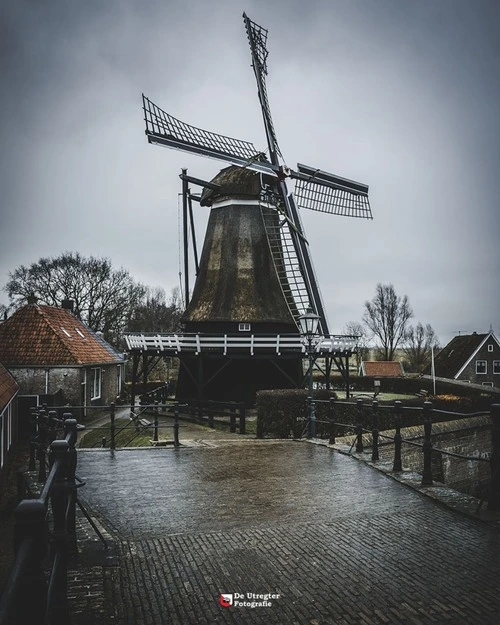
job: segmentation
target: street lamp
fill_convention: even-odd
[[[313,376],[314,354],[316,345],[319,338],[318,331],[320,317],[309,308],[305,314],[299,316],[300,332],[309,360],[308,391],[308,396],[307,400],[308,406],[308,438],[314,438],[316,434],[316,423],[315,408],[313,398]]]

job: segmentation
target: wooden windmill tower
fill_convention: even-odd
[[[252,143],[201,130],[176,119],[142,96],[148,142],[224,161],[230,164],[208,184],[183,175],[185,205],[188,181],[200,183],[205,187],[199,200],[202,205],[212,207],[191,301],[187,300],[189,288],[186,281],[186,309],[183,316],[184,334],[175,338],[156,335],[155,339],[128,337],[129,350],[156,350],[161,355],[173,350],[181,359],[178,398],[199,398],[249,400],[259,388],[280,388],[301,385],[303,349],[299,339],[297,319],[310,308],[320,317],[320,329],[323,339],[318,345],[318,354],[333,359],[339,369],[344,370],[342,356],[350,353],[353,343],[345,338],[329,336],[328,324],[307,241],[299,214],[299,208],[352,217],[371,218],[367,186],[299,163],[294,171],[284,165],[270,111],[265,79],[267,72],[267,31],[243,14],[267,139],[267,154],[260,153]],[[295,193],[288,192],[287,179],[294,181]]]

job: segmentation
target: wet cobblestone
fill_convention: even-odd
[[[500,533],[497,528],[454,513],[359,462],[324,447],[292,442],[246,442],[209,448],[110,452],[80,452],[78,473],[87,480],[83,496],[97,516],[114,536],[118,547],[117,567],[107,569],[106,593],[115,610],[108,622],[135,625],[224,623],[322,625],[332,624],[497,625],[500,621]],[[218,602],[219,593],[279,593],[270,607],[221,607]]]

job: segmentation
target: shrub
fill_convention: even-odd
[[[290,438],[299,438],[306,432],[308,419],[308,408],[307,403],[308,391],[304,389],[277,389],[273,390],[265,390],[257,392],[256,406],[257,410],[257,437]],[[324,401],[316,403],[317,436],[327,436],[328,426],[320,421],[328,421],[329,399],[338,397],[335,392],[328,390],[317,390],[314,394],[314,399]]]

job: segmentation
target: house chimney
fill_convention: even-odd
[[[31,293],[27,298],[27,304],[29,305],[33,305],[37,304],[38,300],[38,298],[33,294],[35,293]]]
[[[63,299],[61,304],[62,308],[70,311],[71,312],[75,311],[74,310],[74,301],[70,299]]]

